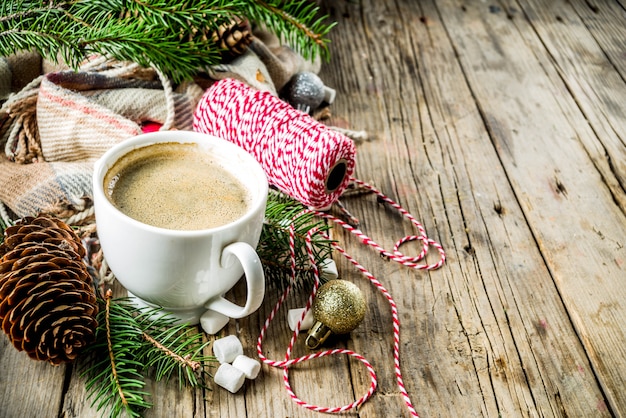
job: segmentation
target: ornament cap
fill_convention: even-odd
[[[315,349],[325,342],[332,332],[330,328],[318,321],[314,325],[309,331],[307,337],[305,341],[306,346],[310,349]]]
[[[324,102],[331,104],[334,102],[336,95],[336,90],[327,86],[324,86]]]

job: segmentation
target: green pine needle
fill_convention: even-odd
[[[221,63],[220,47],[211,39],[211,34],[234,18],[246,18],[257,24],[264,25],[286,41],[306,58],[313,58],[318,55],[328,57],[327,34],[334,24],[325,24],[325,18],[318,15],[319,10],[307,0],[281,1],[215,0],[189,0],[181,3],[164,0],[145,0],[139,1],[115,0],[15,0],[0,3],[0,56],[7,56],[22,50],[35,50],[46,58],[56,62],[60,58],[72,68],[76,68],[90,55],[95,53],[124,61],[132,61],[146,67],[154,66],[177,82],[192,77],[199,69]]]
[[[113,299],[109,290],[98,315],[98,327],[96,331],[96,342],[87,348],[83,373],[88,379],[86,385],[88,396],[98,411],[109,408],[111,417],[123,416],[138,417],[153,405],[146,399],[151,395],[145,391],[145,378],[150,374],[156,381],[169,380],[176,375],[181,386],[187,385],[207,388],[205,381],[210,376],[207,369],[216,358],[203,354],[209,343],[196,328],[185,324],[175,324],[175,320],[165,314],[159,309],[136,308],[128,298]]]
[[[309,231],[316,230],[312,237],[313,254],[317,264],[326,259],[331,257],[332,248],[331,241],[324,238],[320,233],[331,229],[323,220],[316,219],[315,215],[308,211],[304,205],[279,192],[271,191],[269,195],[265,215],[265,221],[257,251],[262,262],[267,282],[283,289],[288,285],[291,279],[291,265],[289,247],[289,230],[292,225],[295,229],[296,275],[296,287],[313,283],[314,279],[306,246],[306,237]]]

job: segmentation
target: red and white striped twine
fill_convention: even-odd
[[[237,80],[224,79],[211,86],[201,98],[194,115],[194,130],[223,138],[235,143],[253,155],[264,169],[270,184],[308,206],[314,208],[327,208],[339,198],[347,186],[354,169],[356,150],[354,142],[341,133],[332,130],[268,92],[258,91]],[[344,168],[343,176],[329,191],[326,183],[332,169],[341,163]]]
[[[290,227],[290,252],[292,272],[291,282],[274,307],[261,330],[257,343],[257,352],[262,362],[273,367],[283,368],[283,379],[286,390],[291,397],[298,405],[314,411],[328,413],[340,413],[358,407],[372,396],[377,386],[377,377],[372,365],[361,355],[351,350],[343,349],[327,350],[292,359],[291,355],[300,331],[301,324],[307,311],[311,308],[314,298],[320,283],[319,276],[319,271],[315,263],[312,245],[312,237],[317,231],[326,237],[324,233],[315,229],[308,231],[306,239],[307,250],[310,262],[313,267],[315,280],[314,288],[308,299],[306,307],[294,330],[283,361],[270,360],[263,353],[263,341],[270,324],[295,284],[295,229],[292,223]],[[300,399],[292,389],[289,379],[289,368],[295,364],[322,357],[337,354],[344,354],[352,357],[362,362],[368,370],[371,381],[370,387],[366,394],[354,402],[338,407],[324,407],[310,404]]]
[[[371,247],[385,257],[411,268],[427,270],[439,268],[445,263],[446,255],[442,245],[428,237],[422,224],[397,203],[370,185],[352,177],[355,164],[355,149],[353,141],[337,132],[333,131],[269,93],[257,91],[236,80],[227,79],[218,82],[206,91],[194,114],[194,130],[226,139],[239,145],[255,157],[263,167],[270,183],[312,209],[306,211],[336,223],[359,238],[362,243]],[[308,232],[306,239],[307,250],[315,279],[314,288],[307,301],[307,305],[294,331],[283,361],[267,359],[263,352],[263,342],[270,324],[293,288],[296,269],[294,227],[290,226],[291,282],[264,323],[257,341],[257,352],[262,362],[273,367],[282,368],[285,388],[292,399],[304,408],[325,413],[340,413],[360,406],[372,396],[377,386],[376,373],[368,360],[352,350],[342,349],[326,350],[295,358],[291,357],[304,317],[311,307],[320,282],[312,245],[312,235],[319,234],[330,241],[325,232],[314,229]],[[344,354],[362,362],[369,372],[371,383],[368,391],[356,401],[340,407],[324,407],[310,404],[300,399],[293,391],[289,379],[289,367],[302,362],[335,354]],[[388,251],[356,227],[330,214],[316,209],[326,208],[336,202],[351,181],[377,195],[378,199],[394,208],[417,228],[417,235],[409,235],[397,241],[392,251]],[[404,385],[400,365],[400,323],[396,303],[385,287],[364,267],[335,242],[331,241],[333,247],[360,271],[386,298],[391,308],[393,331],[393,358],[397,385],[411,416],[419,417]],[[401,245],[411,241],[421,241],[421,252],[416,256],[406,256],[400,250]],[[327,182],[330,171],[339,163],[344,164],[343,177],[339,183],[336,179],[330,191]],[[439,260],[431,265],[424,261],[431,246],[438,250]]]
[[[319,285],[319,271],[315,261],[312,245],[312,236],[317,233],[324,239],[330,240],[326,233],[315,229],[308,232],[306,239],[307,250],[315,279],[314,288],[307,301],[306,307],[294,330],[283,361],[271,360],[265,357],[262,346],[268,327],[289,294],[295,282],[295,231],[292,223],[290,229],[291,282],[276,304],[263,326],[257,342],[257,352],[262,362],[274,367],[283,368],[283,377],[285,388],[292,399],[299,405],[311,410],[327,413],[338,413],[360,406],[372,396],[377,386],[377,376],[372,366],[365,358],[351,350],[339,349],[323,351],[293,359],[291,355],[299,333],[302,321],[311,307]],[[362,362],[368,370],[371,381],[369,390],[360,398],[354,402],[340,407],[324,407],[310,404],[302,400],[293,392],[289,380],[289,369],[292,365],[313,359],[334,354],[346,354]],[[394,207],[418,229],[419,234],[407,236],[395,243],[393,252],[387,251],[364,233],[344,221],[325,212],[308,211],[338,224],[358,237],[362,243],[371,246],[382,255],[411,268],[431,270],[441,267],[444,263],[446,255],[441,245],[427,236],[423,227],[415,218],[398,204],[371,186],[359,180],[353,179],[358,184],[376,194],[378,198]],[[405,387],[400,366],[400,322],[396,303],[390,293],[365,267],[360,264],[339,245],[335,241],[331,241],[332,246],[360,271],[386,298],[391,308],[393,331],[393,350],[394,368],[397,385],[411,416],[419,417]],[[414,257],[405,256],[398,248],[405,243],[414,240],[421,240],[423,245],[421,253]],[[439,260],[432,264],[420,263],[426,256],[431,245],[439,251]]]
[[[411,268],[423,270],[431,270],[439,268],[445,263],[446,255],[442,246],[436,241],[427,237],[425,229],[421,223],[400,205],[371,185],[355,178],[350,179],[363,188],[375,194],[379,200],[388,204],[398,211],[416,227],[418,231],[418,235],[411,235],[403,237],[394,244],[393,252],[389,252],[371,238],[355,227],[348,223],[328,213],[319,211],[314,212],[316,215],[330,220],[334,222],[358,237],[363,244],[370,246],[380,253],[382,256]],[[416,256],[406,256],[398,249],[404,244],[412,241],[422,241],[422,251]],[[439,252],[439,260],[432,264],[426,264],[421,262],[426,256],[431,246]]]

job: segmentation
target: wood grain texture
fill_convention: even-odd
[[[7,337],[2,333],[0,337],[0,417],[25,417],[29,416],[46,417],[56,417],[63,401],[66,366],[53,366],[47,363],[33,361],[23,352],[19,352],[13,348]]]
[[[613,261],[604,275],[595,265],[609,252],[616,261],[624,254],[619,238],[610,245],[601,237],[586,237],[594,232],[587,222],[605,222],[606,211],[614,216],[606,225],[618,225],[618,236],[623,236],[623,210],[614,202],[605,185],[607,176],[616,185],[615,194],[624,195],[610,168],[603,179],[579,142],[570,146],[562,141],[573,122],[586,119],[560,77],[545,76],[549,55],[537,58],[543,41],[522,17],[522,30],[515,26],[520,19],[502,6],[420,2],[418,12],[414,3],[394,2],[397,11],[382,3],[360,5],[368,11],[341,12],[342,16],[364,16],[366,30],[355,36],[372,49],[355,49],[354,55],[384,57],[383,91],[377,96],[384,123],[372,128],[396,147],[374,155],[384,154],[394,178],[387,190],[396,190],[401,201],[411,192],[400,187],[407,181],[416,181],[415,192],[426,202],[416,211],[426,223],[433,215],[431,207],[443,207],[451,238],[441,240],[458,260],[448,262],[451,304],[458,315],[442,328],[458,331],[462,338],[450,339],[459,353],[470,352],[473,376],[450,368],[443,384],[462,381],[459,387],[475,394],[470,410],[480,415],[521,414],[534,410],[546,415],[584,415],[608,412],[594,375],[595,359],[587,360],[589,346],[581,347],[577,327],[586,321],[584,344],[610,344],[621,341],[619,315],[611,321],[613,328],[591,323],[593,314],[607,301],[621,299],[623,266]],[[614,364],[613,371],[604,370],[601,376],[616,376],[610,384],[618,402],[623,379],[622,346],[611,346],[602,360]],[[567,188],[559,176],[566,171],[579,183],[577,197],[565,209],[558,198]],[[612,276],[612,284],[601,291],[588,277]],[[584,136],[591,142],[608,141],[589,130],[573,134],[570,138]],[[451,409],[446,401],[434,408],[432,414],[445,416]],[[431,203],[435,192],[441,192],[441,204]],[[593,304],[587,293],[602,291]],[[364,164],[362,146],[358,165],[362,173]],[[374,68],[376,59],[367,60],[365,68]],[[568,301],[578,306],[563,306],[563,291]],[[384,82],[392,86],[398,94],[389,94]],[[383,234],[392,229],[383,226],[375,232]],[[602,103],[594,104],[600,113],[606,111]],[[592,260],[584,263],[582,254],[589,254]],[[375,41],[383,35],[388,46]],[[624,94],[623,81],[616,94]],[[442,398],[441,389],[432,396]],[[357,57],[351,65],[358,69]],[[424,167],[439,174],[434,177]],[[461,402],[456,413],[463,413]],[[433,376],[430,367],[425,376]]]
[[[381,281],[396,301],[400,317],[401,371],[415,407],[422,417],[480,416],[497,417],[602,417],[626,415],[626,221],[626,6],[623,1],[537,0],[470,2],[458,0],[323,0],[323,7],[338,24],[332,32],[332,61],[322,67],[321,78],[337,91],[331,123],[368,132],[372,139],[358,144],[356,177],[373,183],[421,221],[430,237],[441,243],[448,254],[445,266],[435,271],[414,270],[384,259],[341,228],[333,228],[333,238]],[[84,393],[84,381],[74,368],[36,364],[12,349],[4,336],[0,337],[0,417],[41,416],[83,417],[96,415]],[[287,417],[294,418],[321,416],[296,405],[283,389],[282,370],[264,366],[260,376],[234,395],[224,390],[179,390],[176,385],[150,384],[155,405],[145,416]],[[366,357],[376,370],[379,385],[372,399],[342,417],[409,417],[396,385],[393,368],[391,311],[386,299],[338,253],[334,254],[342,278],[355,282],[363,291],[369,308],[363,323],[349,335],[333,339],[330,347],[350,348]],[[359,399],[369,388],[369,374],[359,362],[338,355],[293,366],[289,377],[295,391],[304,401],[331,408]],[[410,223],[370,195],[343,199],[346,206],[360,221],[360,229],[389,250],[397,239],[416,232]],[[270,288],[259,312],[230,324],[220,335],[237,334],[247,355],[255,357],[258,334],[279,295]],[[293,295],[270,327],[263,349],[267,357],[282,361],[291,333],[285,320],[287,309],[304,306],[306,294]],[[409,256],[420,251],[415,242],[401,247]],[[301,337],[293,355],[308,354]],[[246,291],[238,287],[233,296],[241,297]],[[437,261],[434,249],[427,261]]]

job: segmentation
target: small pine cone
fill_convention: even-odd
[[[74,360],[82,349],[95,340],[97,301],[91,278],[83,259],[85,251],[79,239],[69,226],[60,220],[43,215],[36,218],[26,217],[17,224],[6,229],[4,241],[0,245],[0,325],[18,351],[25,351],[33,359],[44,360],[56,365]]]
[[[253,39],[251,26],[247,20],[243,20],[238,18],[235,18],[229,22],[218,27],[218,29],[212,34],[211,38],[221,51],[222,57],[225,59],[233,59],[245,53]]]

